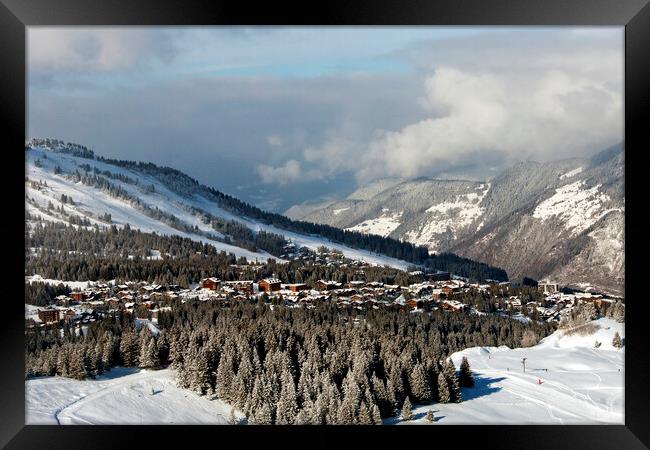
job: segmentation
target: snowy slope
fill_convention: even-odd
[[[153,371],[117,367],[94,380],[79,381],[61,377],[40,377],[26,381],[26,425],[40,424],[227,424],[231,407],[220,400],[209,400],[190,391],[176,387],[172,370],[168,369]],[[242,418],[242,414],[236,410],[236,418]]]
[[[428,409],[433,409],[438,424],[624,424],[624,351],[613,348],[610,344],[616,330],[624,338],[624,326],[609,319],[593,321],[600,328],[590,336],[566,335],[559,330],[532,348],[510,349],[506,347],[473,347],[450,356],[458,368],[464,355],[468,358],[477,384],[472,388],[463,388],[463,402],[455,404],[414,405],[414,420],[408,424],[428,424],[424,417]],[[175,386],[173,370],[150,371],[117,367],[95,380],[80,381],[59,377],[40,377],[26,381],[26,424],[226,424],[230,413],[230,406],[218,400],[211,400]],[[384,424],[404,424],[397,418],[388,418]],[[522,372],[521,358],[526,357],[526,373]],[[593,348],[596,340],[603,344],[598,348]]]
[[[385,237],[389,236],[395,229],[401,225],[400,218],[403,212],[391,213],[386,207],[382,212],[382,216],[372,219],[366,220],[352,227],[346,228],[346,230],[378,235]],[[343,210],[335,210],[334,215],[337,211],[341,212]]]
[[[40,216],[41,220],[67,223],[69,219],[56,211],[46,209],[49,202],[56,208],[63,207],[67,214],[87,218],[92,225],[109,226],[99,216],[110,213],[112,224],[121,227],[128,223],[131,227],[146,232],[155,232],[166,235],[177,235],[213,245],[217,249],[253,260],[263,261],[272,256],[264,251],[253,252],[209,237],[223,238],[221,234],[202,221],[202,216],[190,208],[197,208],[221,219],[238,221],[255,232],[265,231],[283,235],[299,246],[305,246],[314,250],[323,245],[340,250],[348,257],[365,261],[371,264],[384,265],[406,269],[410,263],[363,250],[353,249],[318,236],[309,236],[291,232],[258,222],[252,219],[235,215],[219,207],[215,202],[195,193],[190,196],[182,196],[170,190],[160,181],[152,176],[103,162],[50,151],[45,148],[33,148],[26,152],[27,172],[26,191],[29,201],[25,204],[29,213]],[[194,233],[176,229],[160,220],[150,216],[126,199],[116,197],[101,189],[72,181],[69,176],[77,171],[83,174],[82,165],[89,165],[101,171],[108,171],[112,174],[130,178],[133,182],[110,178],[110,183],[124,190],[150,208],[157,208],[176,217],[181,223],[198,228]],[[75,204],[64,204],[60,200],[62,194],[72,198]],[[35,189],[32,183],[40,181],[48,184]],[[61,168],[61,173],[55,174],[55,167]],[[153,186],[154,190],[147,190],[148,186]],[[38,159],[40,167],[35,164]]]
[[[463,402],[456,404],[443,404],[414,406],[414,421],[409,423],[426,424],[425,415],[428,409],[433,409],[438,424],[624,424],[624,349],[619,350],[612,347],[611,342],[616,331],[624,338],[624,325],[609,319],[603,318],[592,322],[600,327],[594,334],[586,336],[573,335],[568,336],[560,329],[534,347],[513,349],[506,347],[474,347],[455,353],[451,357],[458,369],[463,356],[467,357],[475,377],[476,387],[462,389]],[[526,356],[526,373],[523,373],[521,359]],[[399,423],[399,419],[388,419],[386,423]],[[598,348],[593,348],[596,340],[603,344]],[[538,378],[543,384],[537,384]]]

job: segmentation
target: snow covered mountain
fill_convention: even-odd
[[[549,163],[523,162],[508,169],[489,181],[437,180],[422,178],[387,184],[385,189],[365,188],[343,200],[306,214],[301,219],[357,231],[400,239],[428,247],[431,252],[450,252],[504,268],[511,278],[529,276],[537,279],[550,277],[563,284],[607,290],[613,293],[622,293],[624,280],[624,153],[621,143],[590,158],[563,160]]]
[[[372,264],[387,265],[406,270],[409,262],[359,248],[352,248],[317,234],[299,233],[247,216],[241,204],[253,212],[260,211],[226,195],[200,184],[186,175],[174,170],[149,164],[109,160],[94,155],[92,151],[82,146],[51,139],[33,139],[26,143],[26,222],[29,227],[40,221],[58,222],[86,227],[129,226],[134,229],[166,235],[177,235],[213,245],[218,249],[252,260],[264,261],[273,255],[262,249],[263,245],[254,245],[261,233],[266,233],[266,240],[290,239],[296,246],[304,246],[314,250],[322,245],[342,251],[345,256]]]

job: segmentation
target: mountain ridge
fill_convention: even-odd
[[[278,214],[266,212],[234,197],[202,184],[186,174],[170,167],[159,167],[152,163],[109,159],[98,156],[85,147],[52,139],[32,139],[26,143],[27,175],[26,180],[26,209],[28,226],[42,220],[69,223],[74,226],[103,227],[128,224],[139,229],[191,238],[250,259],[277,258],[287,241],[315,250],[322,245],[341,251],[345,256],[377,265],[389,265],[403,270],[419,265],[437,270],[455,269],[458,275],[480,278],[507,279],[505,271],[453,255],[429,256],[426,248],[397,240],[347,231],[326,225],[291,220]]]
[[[549,162],[523,161],[507,168],[486,182],[430,179],[407,180],[378,193],[369,199],[352,202],[346,199],[308,213],[302,219],[395,238],[425,246],[433,253],[448,251],[506,269],[512,278],[527,276],[539,279],[550,277],[566,285],[607,290],[617,294],[622,293],[624,284],[624,168],[623,141],[587,158],[572,158]]]

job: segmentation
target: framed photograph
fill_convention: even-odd
[[[327,435],[332,442],[349,439],[450,439],[461,445],[491,445],[501,448],[648,448],[648,354],[643,331],[647,314],[636,244],[644,239],[630,221],[643,209],[644,181],[641,155],[647,126],[641,118],[648,99],[650,7],[643,1],[509,2],[326,4],[309,12],[229,3],[201,4],[4,0],[0,8],[2,108],[9,133],[6,154],[25,171],[7,170],[7,196],[15,207],[3,225],[7,236],[26,236],[7,251],[10,292],[24,276],[24,294],[8,295],[3,354],[2,444],[10,448],[89,446],[115,448],[137,439],[154,446],[191,429],[192,436],[291,440],[294,445]]]

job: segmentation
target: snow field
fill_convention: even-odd
[[[86,380],[82,381],[59,377],[41,377],[26,381],[26,425],[43,424],[199,424],[228,424],[231,407],[225,403],[218,400],[211,400],[187,390],[176,387],[173,370],[169,369],[153,371],[116,367],[94,380]],[[236,418],[242,418],[243,414],[236,411]]]
[[[385,423],[418,424],[429,424],[425,419],[426,411],[433,409],[436,419],[433,424],[624,424],[624,350],[615,349],[611,344],[615,331],[624,337],[624,325],[609,319],[603,318],[592,322],[600,327],[594,334],[588,336],[572,335],[568,336],[560,329],[534,347],[513,349],[506,347],[473,347],[453,354],[451,358],[458,370],[464,355],[468,358],[476,383],[474,388],[462,388],[463,402],[456,404],[413,405],[414,421],[402,422],[397,418],[386,419]],[[522,358],[526,358],[526,373],[523,372]],[[596,340],[602,343],[599,348],[593,348]]]

